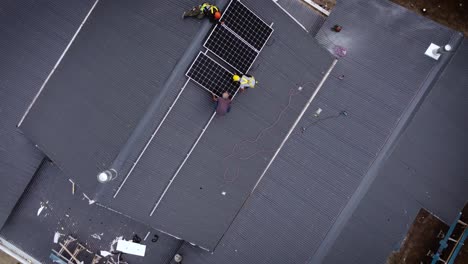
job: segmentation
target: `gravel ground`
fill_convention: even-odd
[[[20,263],[16,261],[16,260],[12,258],[8,255],[2,251],[0,251],[0,263],[3,264],[18,264]]]
[[[431,19],[439,23],[447,26],[454,29],[463,32],[468,37],[468,0],[392,0],[392,1]],[[427,11],[423,11],[424,8]]]

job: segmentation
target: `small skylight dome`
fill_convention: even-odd
[[[114,179],[116,174],[116,171],[113,169],[109,170],[106,170],[102,172],[97,175],[97,180],[101,183],[105,183],[110,181]]]

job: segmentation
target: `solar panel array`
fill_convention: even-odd
[[[247,7],[237,0],[233,0],[229,6],[226,10],[223,15],[222,20],[224,24],[250,44],[257,50],[260,51],[265,44],[272,33],[273,29],[251,11]]]
[[[204,47],[234,69],[238,73],[247,73],[259,54],[273,32],[273,29],[238,0],[232,0],[222,16],[222,24],[217,24],[214,28],[205,42]],[[236,94],[239,84],[232,81],[232,73],[220,64],[209,57],[204,53],[199,53],[186,75],[205,89],[210,92],[221,97],[223,92],[227,91],[232,95]]]
[[[187,76],[207,90],[218,96],[222,96],[223,92],[227,91],[231,96],[234,95],[238,88],[239,84],[232,81],[232,77],[233,73],[230,72],[225,68],[213,60],[203,53],[199,53],[192,65],[187,72],[186,75]]]
[[[211,33],[209,38],[205,42],[204,46],[238,71],[242,73],[247,73],[257,56],[259,53],[250,47],[226,28],[222,26],[217,25]]]

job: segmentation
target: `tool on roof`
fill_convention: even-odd
[[[174,257],[174,261],[177,263],[181,263],[183,259],[182,255],[178,254],[177,253]]]
[[[342,30],[342,26],[337,24],[335,25],[334,25],[332,29],[334,30],[332,31],[339,32]]]

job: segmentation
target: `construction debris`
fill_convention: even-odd
[[[123,240],[119,240],[117,243],[117,251],[119,251],[123,253],[140,256],[144,257],[146,249],[146,245],[143,245],[129,241]]]
[[[62,235],[62,234],[57,231],[58,232],[55,232],[53,241],[56,245],[58,243],[59,239]]]
[[[114,255],[110,252],[101,250],[100,253],[101,256],[106,257],[112,255]]]
[[[69,180],[72,184],[72,193],[74,196],[75,192],[75,184],[70,178]]]
[[[39,216],[46,207],[47,209],[48,200],[47,202],[43,203],[45,202],[40,202],[40,207],[37,212],[37,216]]]
[[[83,194],[84,198],[88,200],[89,205],[91,205],[95,203],[95,201],[91,199],[84,193]]]
[[[99,234],[97,233],[93,234],[90,236],[96,239],[101,240],[101,236],[103,236],[103,233]]]

